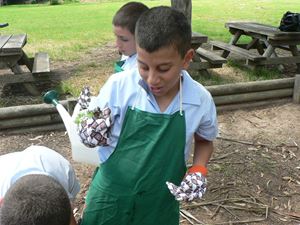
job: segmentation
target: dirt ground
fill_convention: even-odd
[[[196,224],[255,224],[274,225],[285,224],[300,225],[300,219],[300,105],[287,103],[265,107],[219,113],[218,117],[220,132],[219,136],[215,142],[215,151],[208,167],[209,171],[208,178],[208,189],[203,199],[181,204],[181,225]],[[81,190],[76,201],[76,218],[81,213],[85,195],[89,186],[94,167],[75,162],[71,159],[70,146],[67,134],[63,131],[36,133],[16,135],[0,135],[0,155],[7,153],[21,150],[31,145],[43,145],[56,150],[72,162],[81,184]],[[83,61],[74,62],[54,63],[57,68],[62,68],[71,75]],[[94,50],[86,57],[100,63],[108,58],[96,54]],[[31,97],[19,96],[14,98],[14,101],[31,102],[37,102],[41,101]],[[85,71],[88,77],[95,66],[89,68]],[[106,69],[103,73],[104,80],[111,71]],[[111,53],[110,57],[116,57],[116,53]]]

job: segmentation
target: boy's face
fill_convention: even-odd
[[[187,69],[192,58],[194,53],[193,49],[190,49],[183,58],[175,48],[171,46],[165,47],[151,53],[148,52],[137,45],[138,62],[138,66],[141,77],[145,80],[153,94],[157,98],[162,98],[166,97],[173,98],[177,93],[179,89],[179,83],[180,73],[182,69]]]
[[[130,56],[136,53],[136,49],[135,40],[134,34],[133,34],[126,28],[125,28],[118,26],[114,26],[113,29],[113,31],[116,37],[116,47],[117,47],[119,52],[126,56]]]

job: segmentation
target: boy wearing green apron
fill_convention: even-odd
[[[191,41],[191,28],[186,18],[182,13],[168,7],[161,6],[152,8],[143,14],[138,21],[135,34],[137,46],[138,62],[138,68],[134,70],[124,71],[119,74],[112,75],[102,88],[97,98],[89,107],[92,109],[98,106],[102,109],[108,107],[111,111],[112,127],[107,145],[99,147],[100,167],[93,180],[89,190],[81,224],[86,225],[179,225],[179,200],[185,200],[189,201],[201,198],[206,189],[206,166],[213,151],[213,141],[217,134],[217,121],[215,105],[209,92],[200,84],[192,79],[186,70],[193,56],[194,52],[190,45]],[[187,172],[186,163],[194,140],[194,152],[193,165]]]
[[[138,19],[142,13],[149,9],[148,7],[142,3],[136,2],[129,2],[122,6],[117,12],[114,17],[112,22],[113,24],[113,31],[116,37],[116,45],[118,52],[122,55],[120,60],[114,64],[114,72],[116,73],[133,68],[137,67],[136,54],[135,39],[134,34],[135,36],[135,26]]]

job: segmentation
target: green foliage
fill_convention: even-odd
[[[62,81],[59,86],[58,88],[58,92],[61,93],[65,94],[69,94],[73,96],[79,96],[80,92],[82,87],[78,87],[74,86],[74,84],[70,82],[66,81]]]
[[[78,126],[83,120],[86,120],[88,118],[93,118],[94,114],[92,111],[86,111],[82,112],[79,112],[76,118],[75,117],[75,122]]]

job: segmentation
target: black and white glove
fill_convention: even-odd
[[[90,88],[86,86],[82,89],[82,90],[79,96],[77,101],[80,106],[81,106],[81,110],[87,109],[89,105],[89,104],[91,101],[91,95]]]
[[[195,199],[201,199],[204,194],[206,191],[207,184],[207,180],[203,173],[206,175],[206,173],[203,168],[207,171],[205,167],[200,168],[202,172],[192,167],[188,172],[185,177],[182,181],[179,187],[174,184],[169,182],[166,182],[167,186],[170,191],[172,195],[174,195],[176,200],[181,201],[191,201]],[[199,166],[195,166],[197,167],[199,168]]]
[[[78,133],[80,137],[82,143],[88,147],[92,148],[98,146],[104,146],[108,145],[109,136],[110,132],[110,129],[112,125],[111,114],[111,110],[108,108],[101,109],[98,107],[92,110],[87,109],[91,100],[91,95],[89,87],[84,87],[78,99],[78,104],[80,104],[81,108],[74,122],[78,125]]]

